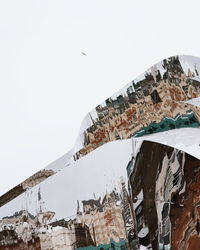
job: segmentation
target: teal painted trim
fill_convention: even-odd
[[[92,249],[96,250],[94,249],[99,250],[128,250],[128,246],[126,241],[124,240],[122,240],[119,242],[118,243],[113,241],[112,239],[109,244],[102,244],[98,246],[90,246],[78,248],[80,250],[94,250]]]
[[[150,134],[154,133],[167,131],[173,129],[189,127],[199,127],[200,125],[199,121],[198,121],[193,112],[191,112],[189,113],[184,115],[180,115],[175,118],[167,118],[169,117],[164,118],[161,122],[157,123],[151,123],[149,126],[145,127],[139,131],[133,136],[135,137],[139,137]]]

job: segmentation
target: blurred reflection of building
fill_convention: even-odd
[[[56,226],[58,227],[52,227],[40,228],[39,230],[39,234],[41,245],[41,249],[74,249],[73,245],[75,242],[75,237],[74,230],[63,227],[62,227]]]
[[[140,244],[144,246],[148,246],[150,241],[149,238],[149,231],[146,225],[145,224],[144,214],[143,207],[143,201],[141,201],[139,205],[136,207],[135,212],[137,227],[137,231],[139,242]]]
[[[44,249],[48,250],[57,249],[77,249],[82,247],[103,245],[106,246],[114,244],[126,246],[127,242],[127,239],[135,237],[131,212],[131,208],[129,198],[124,179],[121,178],[119,193],[116,188],[111,193],[107,193],[103,198],[86,200],[82,201],[83,209],[81,212],[78,201],[77,208],[77,213],[70,220],[55,220],[55,212],[49,211],[47,210],[41,194],[40,188],[38,189],[37,198],[37,208],[34,216],[25,210],[15,213],[13,216],[5,217],[0,221],[0,245],[8,250],[12,249],[27,249],[28,245],[32,249]]]
[[[89,228],[86,224],[77,222],[76,219],[67,221],[63,220],[47,224],[41,222],[37,216],[34,216],[25,211],[21,211],[18,213],[16,213],[12,216],[3,218],[0,222],[0,249],[4,250],[33,249],[37,250],[42,249],[50,250],[51,249],[76,249],[80,247],[95,246],[91,236]],[[42,213],[45,215],[45,212]]]
[[[188,127],[199,126],[200,120],[200,114],[199,109],[183,102],[188,99],[198,97],[200,90],[200,82],[191,77],[200,75],[197,70],[190,69],[187,76],[185,72],[184,72],[178,56],[163,60],[162,65],[160,65],[153,67],[144,74],[142,79],[138,81],[133,81],[124,89],[114,96],[106,100],[104,105],[100,105],[96,107],[97,118],[91,119],[93,124],[84,131],[84,141],[82,149],[74,155],[74,160],[78,159],[82,156],[88,153],[107,142],[119,139],[127,139],[133,136],[139,136],[182,127]],[[193,115],[192,119],[190,116],[191,112]],[[177,120],[177,116],[182,119]]]
[[[92,200],[82,201],[83,205],[83,214],[79,217],[83,222],[89,226],[90,232],[94,242],[97,246],[101,244],[106,244],[110,243],[111,238],[114,242],[118,242],[126,239],[126,235],[123,217],[122,214],[122,209],[121,202],[117,193],[114,191],[110,194],[106,194],[101,203],[100,199],[96,200],[90,199]]]
[[[138,244],[138,240],[135,228],[134,222],[135,220],[133,211],[133,207],[132,205],[130,196],[126,188],[126,186],[124,178],[121,178],[121,189],[122,207],[122,212],[126,234],[126,238],[128,239],[129,247],[131,249],[137,249]],[[130,163],[130,161],[128,164],[129,167]]]
[[[12,250],[14,249],[18,250],[19,249],[27,249],[27,245],[30,249],[41,249],[40,246],[40,240],[38,236],[35,232],[36,227],[35,226],[36,217],[35,217],[29,213],[25,210],[20,210],[22,211],[17,212],[12,216],[8,216],[3,218],[0,221],[0,249]]]
[[[33,187],[54,174],[56,173],[52,170],[48,170],[44,169],[40,171],[39,171],[35,174],[33,175],[29,178],[25,180],[22,184],[23,189],[26,190],[28,188]]]
[[[128,192],[126,188],[125,180],[122,177],[121,179],[121,185],[122,191],[121,189],[122,195],[122,213],[124,220],[126,231],[129,232],[129,230],[133,229],[134,226],[133,221],[133,216],[132,211],[131,204]]]

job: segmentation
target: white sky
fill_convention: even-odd
[[[122,1],[114,0],[82,0],[64,1],[38,0],[31,1],[1,0],[0,5],[0,151],[0,165],[2,169],[0,177],[0,193],[4,192],[70,150],[74,143],[82,120],[86,113],[110,96],[155,63],[169,56],[177,54],[188,54],[200,56],[199,15],[199,1],[195,0],[187,1],[181,0],[164,2],[159,0],[145,1],[126,0]],[[82,56],[81,51],[85,52],[87,56]]]

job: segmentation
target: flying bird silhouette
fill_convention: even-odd
[[[87,56],[87,54],[83,52],[81,52],[82,55]]]

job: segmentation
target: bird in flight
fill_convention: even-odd
[[[82,55],[87,56],[87,54],[83,52],[81,52]]]

